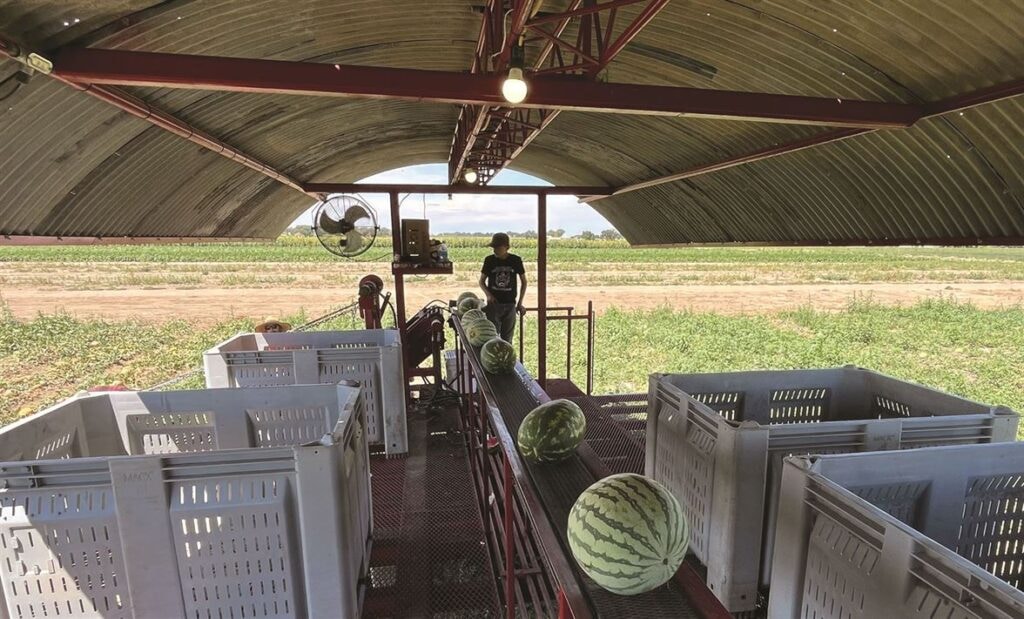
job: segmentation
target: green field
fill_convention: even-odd
[[[822,312],[808,308],[750,316],[680,312],[669,308],[642,311],[613,308],[599,317],[596,332],[596,392],[644,392],[650,372],[685,372],[833,366],[852,363],[952,391],[976,399],[1024,410],[1024,309],[1016,305],[986,310],[948,300],[932,300],[905,307],[888,307],[861,300],[838,312]],[[630,249],[622,242],[555,239],[549,252],[551,280],[588,284],[745,283],[749,281],[887,282],[892,281],[1024,281],[1024,250],[1002,248],[945,249],[933,248],[714,248]],[[170,322],[113,322],[55,314],[16,319],[4,306],[0,292],[0,417],[5,422],[57,401],[81,389],[117,381],[142,389],[200,365],[200,352],[252,324],[244,320],[229,320],[199,328],[178,319]],[[272,244],[222,244],[183,246],[104,246],[0,248],[0,276],[28,290],[49,285],[71,290],[90,285],[126,288],[278,285],[283,288],[321,262],[325,280],[347,266],[354,275],[367,266],[338,263],[309,238],[286,237]],[[487,253],[480,238],[450,238],[452,257],[464,271],[447,283],[460,288],[476,277],[471,268]],[[564,325],[551,325],[549,369],[553,375],[565,375]],[[576,329],[572,379],[584,383],[583,333]],[[522,239],[517,250],[528,261],[535,259],[536,242]],[[259,266],[268,262],[296,264],[293,270],[267,272]],[[349,315],[329,326],[352,329],[359,321]],[[70,276],[100,277],[93,285]],[[201,386],[201,380],[194,377],[183,386]],[[527,367],[536,367],[534,355],[527,354]],[[294,322],[303,322],[305,316],[288,317]],[[528,341],[536,333],[528,323]]]
[[[822,367],[852,363],[932,385],[979,400],[1024,409],[1024,309],[984,311],[951,302],[931,301],[900,309],[859,302],[840,314],[802,310],[767,316],[729,317],[708,313],[675,312],[669,309],[650,311],[609,311],[597,322],[595,384],[597,393],[645,392],[649,372],[712,372],[744,369]],[[44,316],[21,322],[4,313],[0,317],[0,373],[8,379],[0,393],[0,407],[5,422],[56,401],[82,388],[119,381],[133,387],[145,387],[197,366],[203,350],[252,324],[244,321],[232,321],[197,331],[181,320],[161,325],[74,320],[66,316]],[[565,374],[565,333],[562,324],[552,324],[548,370],[559,377]],[[582,386],[585,374],[584,337],[578,328],[574,334],[573,379]],[[358,321],[351,315],[327,326],[351,329]],[[527,323],[528,350],[533,347],[534,328]],[[535,355],[527,354],[526,365],[535,367]],[[198,377],[181,385],[201,387]]]

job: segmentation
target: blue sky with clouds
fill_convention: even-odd
[[[454,195],[451,203],[446,195],[431,195],[411,194],[403,200],[401,216],[411,218],[429,218],[431,233],[515,231],[536,230],[536,199],[530,196]],[[579,204],[574,196],[551,196],[548,200],[548,229],[565,229],[568,235],[575,235],[585,230],[598,232],[614,227],[587,204]],[[388,183],[447,184],[447,164],[430,164],[400,168],[369,177],[362,182]],[[505,169],[492,182],[503,185],[550,185],[532,176]],[[391,227],[387,195],[366,194],[361,196],[375,207],[382,227]],[[312,207],[296,219],[293,225],[312,225]]]

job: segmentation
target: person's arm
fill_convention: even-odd
[[[487,286],[487,273],[481,273],[478,283],[480,288],[483,292],[488,303],[494,303],[495,299],[493,295]]]
[[[521,260],[520,260],[517,266],[519,281],[519,297],[517,305],[517,311],[520,313],[525,313],[524,304],[524,300],[527,288],[527,280],[525,272],[525,268]]]
[[[520,287],[518,303],[517,304],[517,311],[520,313],[525,313],[524,305],[524,301],[525,295],[527,288],[527,279],[525,273],[520,273],[519,276]]]

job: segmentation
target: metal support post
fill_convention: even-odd
[[[506,615],[507,619],[515,619],[515,594],[516,578],[514,561],[515,557],[514,530],[514,491],[512,470],[508,460],[508,454],[505,454],[503,482],[504,492],[504,522],[505,568],[505,581]]]
[[[593,306],[593,301],[588,301],[587,318],[587,327],[588,331],[587,340],[587,362],[586,391],[587,395],[591,395],[593,390],[594,374],[594,350],[595,328],[595,316]]]
[[[565,597],[564,591],[560,588],[558,591],[557,599],[558,603],[558,619],[571,619],[573,615]]]
[[[546,360],[547,344],[547,208],[546,195],[538,194],[538,240],[537,263],[538,309],[538,381],[542,388],[546,388],[547,368]]]
[[[397,191],[389,192],[390,202],[393,252],[394,256],[401,256],[402,250],[400,234],[401,227],[399,195]],[[395,306],[398,324],[396,326],[404,338],[406,327],[406,313],[404,287],[404,276],[400,273],[394,273],[395,287]]]

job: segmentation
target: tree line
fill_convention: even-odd
[[[597,233],[587,229],[576,235],[566,235],[565,229],[552,229],[548,231],[548,238],[575,238],[585,240],[594,240],[598,239],[609,240],[618,240],[624,238],[617,230],[607,229]],[[312,226],[300,225],[287,228],[283,234],[295,236],[313,236]],[[476,237],[485,238],[489,237],[494,233],[488,232],[452,232],[439,235],[443,236]],[[534,239],[539,238],[536,230],[528,230],[524,232],[506,231],[510,236],[515,237]],[[382,236],[390,236],[391,232],[389,228],[382,227],[378,233]]]

